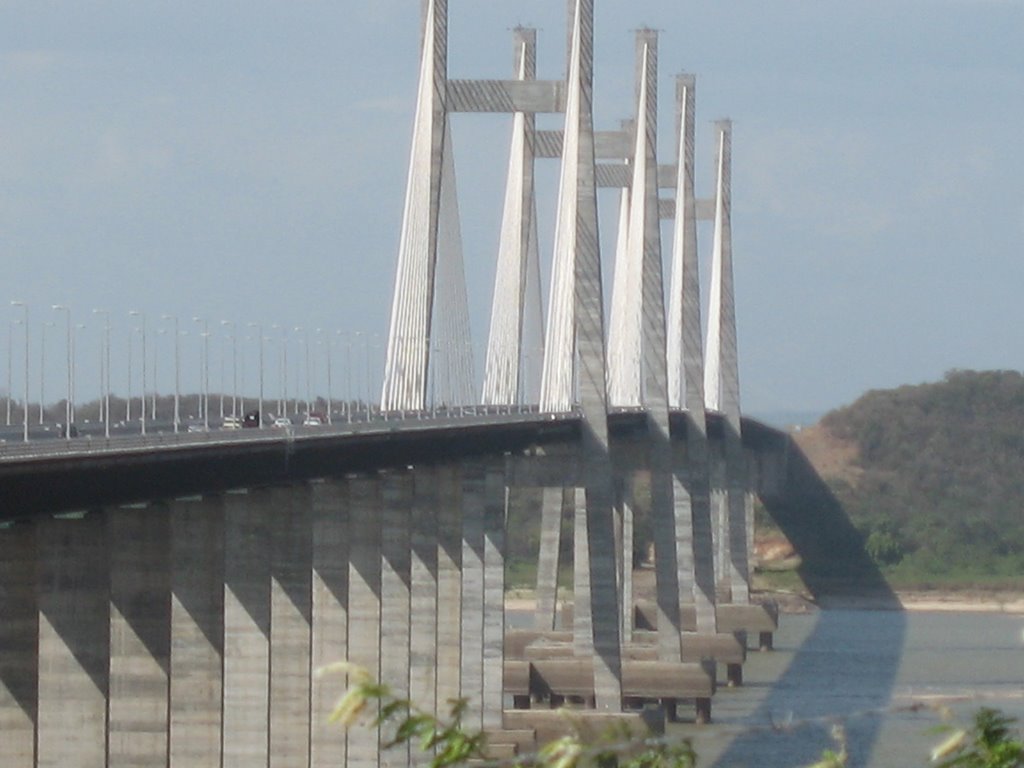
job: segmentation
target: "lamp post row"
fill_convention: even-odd
[[[244,348],[239,341],[256,342],[258,351],[258,377],[257,412],[265,418],[267,343],[279,343],[279,361],[277,414],[289,416],[289,387],[288,348],[292,340],[302,345],[302,355],[294,360],[304,367],[304,383],[295,372],[294,413],[299,414],[300,388],[304,389],[306,413],[315,411],[314,381],[326,375],[326,421],[333,424],[336,344],[344,346],[346,403],[340,412],[351,422],[356,403],[363,402],[367,409],[372,398],[372,334],[361,332],[328,331],[281,325],[269,326],[279,334],[268,336],[262,323],[247,323],[256,335],[240,337],[238,324],[224,319],[219,324],[227,330],[224,339],[230,342],[230,415],[237,417],[246,409],[239,385],[245,386]],[[140,335],[141,378],[138,419],[142,435],[157,421],[157,347],[151,344],[146,314],[139,310],[130,310],[128,316],[138,321],[129,327],[127,355],[128,361],[125,421],[131,420],[134,381],[134,336]],[[29,400],[31,335],[29,304],[15,299],[9,305],[21,309],[21,317],[8,322],[6,425],[11,426],[14,393],[12,388],[15,326],[22,326],[24,348],[22,438],[29,440]],[[68,440],[75,435],[76,414],[77,332],[87,327],[74,321],[69,305],[53,304],[51,310],[64,313],[66,390],[62,436]],[[99,416],[106,438],[111,434],[112,415],[111,410],[111,312],[106,309],[92,309],[99,322]],[[200,326],[200,416],[204,429],[209,429],[210,371],[210,321],[198,315],[192,319]],[[177,315],[163,314],[160,319],[171,322],[174,330],[157,329],[157,335],[171,335],[174,343],[174,433],[182,430],[181,401],[181,338],[190,334],[180,329]],[[39,346],[38,424],[45,424],[47,329],[57,327],[53,321],[42,321]],[[226,415],[225,344],[220,348],[222,417]],[[353,351],[358,365],[365,361],[365,370],[352,371]],[[326,367],[321,369],[315,360],[325,355]],[[152,355],[152,381],[149,376],[149,359]]]

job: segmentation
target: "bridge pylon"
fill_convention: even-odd
[[[747,498],[747,470],[742,448],[740,400],[731,225],[731,156],[732,124],[727,119],[715,122],[716,144],[716,182],[711,284],[709,300],[707,358],[705,370],[705,395],[708,409],[723,413],[725,424],[725,490],[714,499],[716,522],[716,562],[719,566],[717,577],[719,594],[735,603],[750,603],[749,553],[749,532],[752,528],[752,507]]]
[[[512,405],[538,402],[543,348],[543,316],[534,181],[536,122],[534,113],[516,112],[514,116],[507,180],[483,386],[483,404],[488,405]],[[536,81],[536,30],[517,27],[514,31],[515,78],[520,81]]]
[[[453,152],[448,115],[448,13],[447,0],[425,0],[420,75],[408,176],[381,401],[382,411],[421,410],[427,405],[430,369],[433,357],[435,400],[448,405],[464,405],[473,402],[472,381],[473,368]]]

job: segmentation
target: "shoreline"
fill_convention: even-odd
[[[901,608],[896,608],[888,598],[869,595],[828,596],[819,602],[797,593],[787,592],[759,591],[753,595],[756,602],[775,602],[781,613],[797,614],[826,610],[899,610],[915,612],[997,613],[1001,614],[1024,615],[1024,593],[1016,592],[948,591],[944,590],[926,591],[909,590],[894,592]],[[535,599],[524,590],[513,590],[506,594],[505,603],[506,610],[523,611],[534,611]],[[566,601],[558,600],[558,611]]]
[[[1024,615],[1024,595],[1018,592],[999,593],[995,592],[966,591],[962,592],[937,590],[933,591],[903,590],[894,592],[904,611],[921,612],[998,613],[1005,614]],[[828,598],[826,608],[839,608],[857,610],[872,610],[886,607],[879,599],[869,596]]]

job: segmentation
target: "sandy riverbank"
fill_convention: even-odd
[[[905,611],[933,611],[1024,614],[1024,594],[1017,592],[1000,593],[996,592],[907,591],[897,591],[896,595]],[[842,607],[870,609],[878,607],[878,601],[870,598],[846,598],[843,602],[850,601]],[[837,601],[833,604],[837,607],[841,604]]]
[[[1024,615],[1024,593],[924,591],[907,591],[895,593],[903,610],[918,612],[937,611],[969,613],[999,613]],[[893,607],[889,601],[869,596],[849,596],[828,598],[823,605],[794,593],[760,593],[754,597],[759,600],[774,600],[783,613],[803,613],[824,608],[863,610],[889,609]],[[506,609],[525,612],[535,610],[534,597],[522,590],[508,594],[505,603]]]

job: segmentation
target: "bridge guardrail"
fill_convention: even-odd
[[[473,420],[492,417],[526,417],[542,415],[537,405],[511,406],[471,406],[432,407],[424,410],[381,412],[372,408],[361,412],[350,413],[328,425],[312,426],[295,425],[287,428],[262,427],[257,429],[227,430],[213,428],[204,432],[161,432],[144,435],[119,435],[108,437],[87,435],[69,439],[56,438],[14,443],[0,441],[0,462],[30,459],[46,459],[107,453],[131,453],[157,450],[246,443],[273,443],[281,440],[312,439],[323,437],[391,430],[396,422],[403,423],[412,430],[439,421]],[[576,417],[575,410],[562,414],[547,414],[551,419]]]

